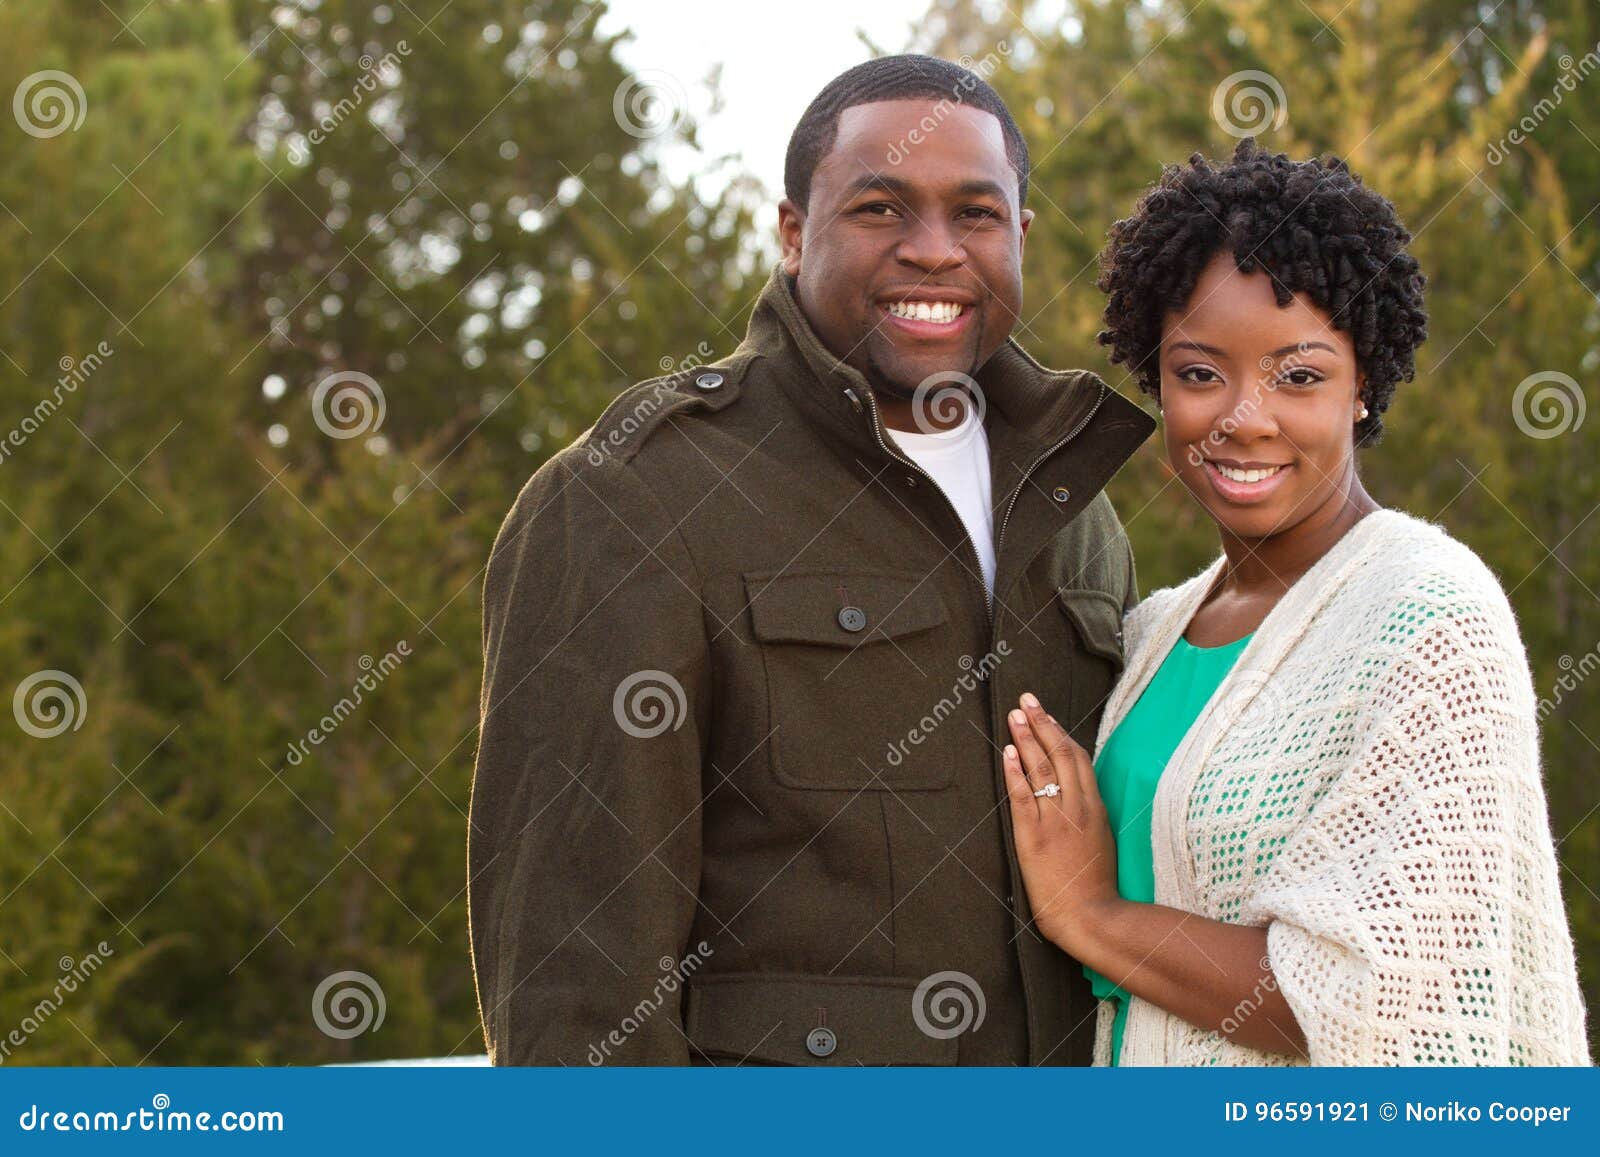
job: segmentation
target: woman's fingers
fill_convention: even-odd
[[[1038,801],[1033,795],[1034,788],[1024,772],[1018,752],[1014,745],[1007,744],[1003,752],[1004,780],[1018,830],[1025,830],[1026,826],[1035,823],[1039,819]]]
[[[1029,724],[1027,716],[1022,710],[1015,709],[1008,713],[1008,726],[1025,772],[1035,791],[1048,784],[1059,782],[1054,765]]]
[[[1022,707],[1030,729],[1040,747],[1046,752],[1052,763],[1058,780],[1064,788],[1075,787],[1089,800],[1098,796],[1098,785],[1095,779],[1092,762],[1081,746],[1043,708],[1035,696],[1026,692],[1021,698]]]

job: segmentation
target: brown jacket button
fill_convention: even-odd
[[[858,632],[864,629],[867,620],[864,610],[854,606],[846,606],[838,612],[837,621],[844,630],[851,632]]]
[[[825,1027],[819,1027],[812,1030],[808,1035],[806,1042],[807,1049],[810,1054],[820,1058],[829,1056],[834,1052],[837,1046],[837,1038],[833,1031]]]

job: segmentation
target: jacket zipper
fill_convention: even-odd
[[[1058,440],[1039,455],[1024,471],[1009,500],[994,542],[997,578],[1003,538],[1016,502],[1032,473],[1083,430],[1096,414],[1109,391],[1108,387],[1102,386],[1101,392],[1083,418]],[[939,492],[963,529],[963,536],[977,569],[977,582],[983,591],[989,634],[989,648],[993,649],[995,618],[991,594],[982,578],[981,561],[958,513],[940,488]],[[870,388],[866,389],[874,436],[880,447],[890,458],[916,471],[937,488],[937,482],[917,464],[888,445],[881,432],[881,425],[874,397]],[[1031,1008],[1033,993],[1028,969],[1022,964],[1022,955],[1019,948],[1018,963],[1025,1002]],[[1013,858],[1008,857],[1013,890],[1021,886],[1021,880]],[[995,705],[992,685],[987,687],[992,726],[1000,726],[1001,721],[994,718]],[[1032,1054],[1034,1030],[1031,1013],[1028,1017],[1029,1050]],[[1002,728],[996,734],[1005,734]]]
[[[962,519],[934,479],[916,463],[889,446],[881,432],[881,422],[870,386],[866,391],[874,436],[880,447],[890,458],[910,468],[933,484],[962,527],[964,541],[975,566],[976,580],[983,594],[992,648],[995,617],[992,594],[983,580],[981,560]],[[1105,399],[1109,388],[1102,386],[1101,391],[1087,413],[1064,435],[1040,454],[1025,470],[1012,492],[994,542],[997,575],[1004,535],[1018,499],[1031,474],[1085,428],[1095,415]]]

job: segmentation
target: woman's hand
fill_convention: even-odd
[[[1089,755],[1044,710],[1032,693],[1022,695],[1020,708],[1009,713],[1008,722],[1014,745],[1005,747],[1004,766],[1017,852],[1036,927],[1046,937],[1073,955],[1082,939],[1095,926],[1098,916],[1120,902],[1117,886],[1115,844]],[[1035,795],[1056,785],[1055,795]]]

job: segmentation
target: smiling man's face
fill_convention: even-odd
[[[1007,156],[1001,123],[992,113],[949,102],[919,99],[885,101],[849,107],[840,114],[834,144],[812,174],[807,210],[785,200],[779,206],[785,270],[797,279],[798,302],[821,342],[888,399],[910,400],[919,384],[937,372],[973,373],[1003,344],[1017,322],[1022,302],[1021,253],[1032,212],[1019,208],[1017,175]]]

